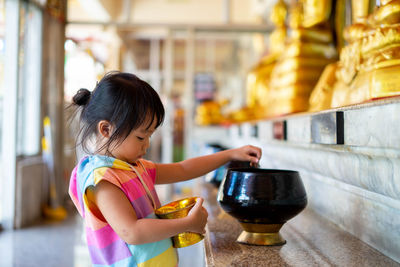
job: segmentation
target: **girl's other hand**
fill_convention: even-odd
[[[208,214],[207,210],[202,206],[203,202],[203,198],[197,198],[195,204],[191,209],[188,214],[188,217],[191,221],[191,223],[189,231],[192,232],[203,234],[205,233],[205,226],[207,222]]]
[[[258,167],[260,158],[261,158],[262,152],[261,148],[255,146],[249,145],[245,145],[247,146],[239,147],[241,148],[232,149],[232,155],[231,153],[232,160],[246,161],[250,161],[250,165],[254,167]]]

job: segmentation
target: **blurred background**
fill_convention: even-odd
[[[67,108],[77,90],[81,88],[92,90],[104,74],[113,70],[132,72],[149,83],[159,92],[167,111],[167,117],[163,128],[158,131],[147,157],[158,162],[178,161],[190,155],[189,149],[184,146],[190,143],[190,131],[195,123],[195,107],[204,100],[227,101],[233,111],[244,104],[244,86],[247,72],[266,50],[267,33],[270,28],[267,17],[272,3],[265,1],[195,1],[176,0],[146,1],[117,0],[25,1],[4,1],[0,2],[0,50],[1,104],[2,171],[1,181],[2,202],[0,214],[4,225],[15,225],[15,218],[11,211],[16,208],[14,202],[19,186],[31,187],[24,183],[41,184],[40,179],[47,180],[48,188],[55,189],[60,205],[64,200],[70,173],[80,155],[75,148],[76,121],[68,121],[73,110]],[[45,173],[53,178],[32,177],[33,171]],[[37,186],[45,199],[51,190]],[[25,167],[30,177],[21,177]],[[34,170],[29,165],[36,166]]]
[[[76,121],[69,119],[73,110],[67,108],[71,103],[72,97],[80,87],[92,90],[104,74],[113,70],[132,72],[149,83],[158,91],[165,105],[167,114],[164,126],[155,134],[147,158],[157,162],[167,162],[178,161],[201,152],[190,152],[192,126],[195,125],[195,107],[204,100],[229,101],[232,110],[243,105],[243,89],[248,69],[257,62],[266,49],[265,43],[270,25],[267,18],[272,3],[268,1],[232,1],[154,0],[40,0],[34,1],[0,0],[0,144],[1,148],[0,203],[0,266],[44,266],[44,261],[49,266],[90,266],[82,234],[82,226],[71,204],[67,191],[70,173],[81,154],[75,147]],[[193,194],[193,183],[188,183],[178,187],[167,186],[159,188],[161,201],[165,202],[183,195]],[[32,258],[31,264],[19,259],[26,251]]]

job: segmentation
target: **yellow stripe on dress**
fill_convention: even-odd
[[[126,170],[131,170],[131,167],[125,162],[118,159],[115,159],[113,163],[112,169],[113,168],[114,168]]]
[[[95,169],[93,174],[94,176],[94,184],[97,185],[104,176],[106,172],[109,168],[110,167],[103,167]]]
[[[170,267],[177,266],[178,262],[177,261],[177,253],[175,249],[171,246],[167,250],[155,257],[137,265],[139,267]]]
[[[84,203],[85,207],[85,211],[91,213],[91,215],[87,214],[84,216],[85,224],[85,225],[90,227],[91,229],[96,230],[100,229],[107,225],[108,224],[98,218],[93,214],[92,209],[95,204],[94,203],[94,196],[93,191],[88,189],[84,195],[83,196]]]
[[[110,167],[100,167],[102,168],[95,169],[93,174],[94,184],[97,185],[100,181],[104,180],[109,182],[119,187],[124,183],[128,182],[133,179],[132,178],[132,174],[130,169],[128,173],[127,170],[115,169],[114,169]],[[108,175],[107,172],[111,172]]]

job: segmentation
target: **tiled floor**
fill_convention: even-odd
[[[91,266],[86,246],[82,238],[82,227],[80,218],[71,213],[65,221],[57,222],[44,221],[38,224],[23,229],[12,231],[4,231],[0,232],[0,267],[51,267],[55,266],[64,267],[82,267]]]
[[[70,212],[68,217],[65,221],[59,222],[53,222],[45,221],[26,228],[14,231],[4,231],[0,232],[0,267],[86,267],[91,266],[87,249],[82,235],[83,231],[82,222],[81,218],[74,212]],[[204,255],[203,251],[204,245],[202,242],[190,247],[178,249],[180,260],[179,267],[204,267]],[[194,263],[193,259],[198,259]]]

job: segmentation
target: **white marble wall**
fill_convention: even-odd
[[[299,171],[306,188],[310,207],[342,228],[396,261],[400,262],[400,201],[389,197],[360,188],[327,176],[321,175],[311,171],[296,167],[291,164],[273,160],[262,166],[267,168],[288,169],[294,169]]]
[[[335,110],[343,112],[343,125],[344,144],[338,146],[335,142],[335,129],[328,130],[327,135],[331,134],[332,138],[323,139],[323,144],[318,142],[322,139],[312,135],[313,122],[312,115],[306,114],[279,118],[276,121],[286,121],[286,140],[275,140],[273,133],[273,121],[263,121],[257,123],[258,135],[254,137],[251,123],[232,126],[226,135],[226,130],[220,141],[229,147],[235,147],[246,144],[257,145],[263,147],[263,155],[261,163],[261,168],[271,168],[299,170],[306,187],[310,207],[339,226],[396,261],[400,263],[400,124],[398,120],[400,112],[400,101],[396,100],[386,100],[377,105],[370,104]],[[329,120],[329,110],[317,115],[326,114]]]
[[[356,146],[376,147],[394,149],[400,149],[400,104],[392,103],[390,104],[360,109],[350,110],[344,113],[345,117],[344,119],[345,125],[345,144],[350,144]]]
[[[400,158],[385,157],[383,152],[377,156],[359,153],[336,146],[302,145],[281,141],[266,141],[242,139],[232,142],[232,147],[247,144],[260,145],[263,149],[263,156],[261,162],[261,168],[287,169],[299,171],[306,188],[309,204],[312,209],[389,257],[400,263]]]
[[[268,143],[263,141],[260,145],[264,147],[264,155],[263,162],[268,163],[268,160],[274,160],[289,164],[291,168],[299,168],[336,179],[358,187],[396,199],[400,199],[400,157],[392,157],[386,156],[382,153],[373,154],[357,151],[353,151],[352,147],[332,145],[333,146],[309,145],[297,145],[281,142]]]

